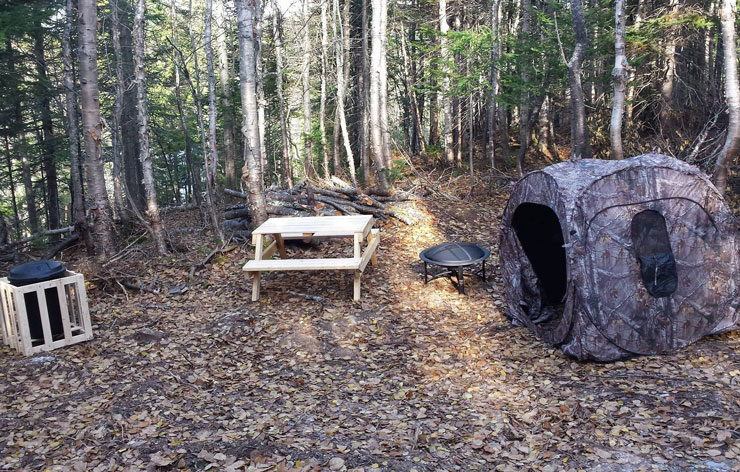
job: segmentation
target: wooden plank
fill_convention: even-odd
[[[44,350],[51,350],[53,340],[50,325],[50,317],[47,304],[44,290],[39,289],[35,292],[38,299],[39,309],[42,327],[43,337],[43,346],[48,349]]]
[[[264,236],[261,234],[254,235],[253,233],[253,240],[255,244],[255,260],[260,261],[258,260],[262,260],[263,244]]]
[[[280,256],[282,259],[286,259],[287,257],[284,240],[282,236],[279,234],[273,234],[273,237],[277,244],[278,249]]]
[[[353,287],[353,298],[355,301],[359,301],[361,293],[360,288],[360,281],[361,273],[359,270],[355,270],[354,273],[353,282],[354,280]]]
[[[66,286],[60,281],[58,285],[57,291],[61,314],[64,334],[65,339],[71,338],[70,316],[68,307],[67,298]]]
[[[350,236],[356,232],[364,232],[370,222],[371,227],[373,219],[372,215],[349,215],[347,216],[302,217],[271,218],[254,230],[253,235],[257,234],[292,233],[323,233],[328,235],[343,236]]]
[[[277,243],[278,242],[274,241],[262,252],[262,259],[270,259],[275,253],[277,249]]]
[[[76,273],[67,270],[67,276],[61,278],[37,283],[19,287],[13,287],[22,293],[26,293],[35,291],[39,289],[45,289],[55,287],[58,280],[65,284],[72,283],[76,281]]]
[[[26,313],[26,309],[24,295],[20,290],[14,290],[14,297],[16,304],[16,316],[20,331],[21,349],[23,355],[27,356],[33,353],[29,327],[27,317],[19,315],[22,313]]]
[[[82,325],[85,335],[85,340],[89,340],[93,338],[93,333],[91,320],[89,311],[88,302],[85,286],[84,277],[82,274],[76,274],[76,292],[79,298],[80,321]]]
[[[2,315],[2,329],[3,343],[10,346],[12,338],[12,330],[10,321],[11,319],[11,314],[7,298],[8,296],[5,285],[0,284],[0,315]]]
[[[363,233],[355,233],[354,236],[354,242],[353,247],[354,257],[356,258],[360,258],[362,254],[361,251],[361,242],[364,238],[362,234]]]
[[[378,234],[372,234],[370,243],[366,247],[361,260],[359,268],[360,271],[364,271],[365,268],[370,260],[375,256],[375,252],[379,244],[380,239]]]
[[[253,279],[252,290],[252,301],[257,301],[259,300],[260,292],[260,273],[259,271],[255,271],[252,275]]]
[[[357,270],[360,264],[361,258],[321,258],[319,259],[284,259],[253,261],[249,261],[243,266],[243,270],[248,272],[269,271],[299,271],[322,270]]]

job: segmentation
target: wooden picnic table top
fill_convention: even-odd
[[[298,217],[282,217],[269,219],[253,231],[253,235],[264,234],[313,234],[317,236],[339,237],[343,236],[348,237],[358,233],[367,234],[374,222],[373,215],[348,215],[342,216]]]

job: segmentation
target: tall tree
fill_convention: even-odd
[[[114,207],[120,219],[126,221],[129,215],[124,211],[123,192],[123,184],[121,177],[123,172],[121,142],[121,124],[122,118],[125,80],[123,66],[123,53],[120,38],[120,11],[118,5],[118,0],[110,0],[111,16],[111,34],[115,59],[115,67],[116,79],[114,87],[114,97],[111,132],[112,151],[114,163],[113,173],[114,201]]]
[[[113,224],[104,175],[104,162],[102,154],[102,123],[100,115],[97,58],[97,6],[95,0],[79,0],[78,8],[79,12],[78,34],[79,50],[79,68],[81,92],[82,118],[88,191],[92,199],[91,213],[94,225],[96,245],[96,254],[102,259],[110,257],[114,252]]]
[[[260,167],[261,158],[260,151],[260,138],[258,125],[256,79],[256,58],[254,30],[254,9],[259,7],[255,4],[257,0],[235,0],[237,12],[239,39],[239,66],[242,109],[242,130],[244,141],[244,165],[241,178],[246,182],[247,190],[249,196],[248,201],[251,216],[254,225],[258,225],[267,220],[266,204]]]
[[[587,34],[583,4],[582,0],[571,0],[571,7],[575,44],[571,57],[567,62],[570,91],[571,119],[571,159],[591,158],[592,154],[589,139],[589,134],[586,119],[584,96],[581,77],[583,60],[584,60],[587,47]]]
[[[146,214],[151,235],[156,249],[159,254],[166,254],[168,251],[164,236],[164,232],[158,205],[153,171],[152,158],[149,142],[148,106],[145,67],[145,28],[146,0],[137,0],[135,11],[133,33],[135,78],[137,85],[137,105],[139,134],[139,157],[141,162],[146,202]]]
[[[275,45],[276,67],[276,90],[278,102],[280,121],[281,158],[283,175],[284,181],[289,189],[293,187],[292,177],[291,154],[288,139],[288,131],[286,115],[286,107],[283,89],[283,78],[284,68],[283,64],[282,27],[282,14],[276,0],[272,0],[273,12],[273,36]]]
[[[496,121],[496,113],[500,74],[498,64],[500,53],[501,36],[499,27],[501,14],[501,0],[494,0],[491,4],[491,30],[493,37],[493,44],[491,50],[490,90],[488,99],[487,118],[487,142],[486,147],[492,170],[496,168],[495,149]]]
[[[328,36],[327,11],[328,1],[322,1],[320,6],[321,26],[321,62],[320,95],[319,128],[322,158],[322,166],[324,179],[329,177],[329,161],[327,145],[325,120],[326,110],[327,79],[328,71]],[[341,171],[336,165],[337,161],[335,159],[335,172]],[[334,155],[337,156],[336,141],[335,143]],[[338,82],[340,77],[337,77]]]
[[[47,225],[49,229],[60,228],[59,199],[56,163],[56,140],[53,128],[50,96],[52,92],[48,78],[46,60],[44,52],[44,31],[40,17],[37,17],[34,32],[34,53],[38,84],[38,93],[41,116],[42,131],[43,167],[46,178],[47,206],[48,216]],[[51,236],[52,240],[58,236]]]
[[[531,130],[529,124],[530,111],[531,111],[530,95],[526,88],[522,92],[519,109],[520,132],[519,134],[520,146],[517,155],[516,165],[518,173],[521,178],[524,175],[523,168],[523,160],[528,147]],[[531,0],[522,0],[521,7],[520,40],[525,46],[525,51],[529,50],[528,45],[531,39]],[[530,81],[530,63],[529,65],[530,54],[523,54],[520,75],[522,84],[528,85]]]
[[[227,188],[235,188],[237,183],[236,170],[236,147],[234,121],[234,115],[231,100],[231,92],[229,72],[228,55],[226,41],[228,28],[227,27],[227,17],[225,13],[225,5],[222,3],[227,0],[218,0],[216,4],[216,17],[220,24],[220,30],[216,37],[218,53],[219,71],[219,80],[221,96],[223,123],[223,136],[225,156],[224,165],[225,180]]]
[[[349,72],[349,62],[345,48],[347,44],[346,40],[349,35],[349,0],[345,0],[343,19],[340,17],[339,0],[334,0],[334,25],[339,27],[339,34],[335,31],[336,70],[337,90],[337,108],[336,112],[339,120],[339,125],[346,155],[351,179],[353,185],[357,186],[357,181],[354,157],[351,146],[345,111],[345,100],[347,87],[346,82]]]
[[[216,180],[218,157],[216,145],[216,92],[211,29],[212,15],[213,11],[212,4],[213,0],[206,0],[205,17],[205,26],[204,35],[207,66],[208,85],[209,95],[209,118],[208,141],[208,151],[206,155],[207,209],[210,212],[209,219],[212,229],[219,239],[223,239],[217,217],[215,207],[213,201],[214,190],[216,186]]]
[[[611,118],[610,131],[611,155],[612,159],[623,159],[622,134],[622,123],[624,112],[624,105],[626,89],[626,78],[628,66],[626,56],[625,45],[626,19],[624,13],[624,0],[616,0],[615,5],[615,64],[612,73],[614,84],[614,95]]]
[[[439,20],[440,42],[440,58],[442,65],[442,79],[441,92],[443,103],[443,120],[444,154],[446,164],[451,166],[455,164],[455,158],[453,134],[453,117],[452,102],[450,94],[450,74],[451,76],[450,63],[451,59],[448,44],[448,39],[449,25],[447,19],[447,11],[446,0],[439,0]]]
[[[310,28],[310,19],[309,0],[303,0],[302,5],[303,31],[302,50],[303,50],[301,75],[302,83],[303,125],[304,161],[305,173],[307,177],[315,177],[315,172],[313,164],[313,149],[311,135],[312,124],[311,115],[311,90],[310,77],[311,51]]]
[[[716,161],[714,175],[714,183],[719,191],[724,194],[727,186],[728,168],[731,162],[736,159],[740,148],[740,84],[738,78],[737,54],[735,22],[737,10],[736,0],[721,0],[721,23],[724,63],[725,87],[725,95],[729,117],[727,133],[724,145]]]
[[[71,48],[71,30],[76,18],[76,11],[73,4],[73,0],[66,0],[66,19],[62,36],[62,52],[64,68],[64,75],[63,80],[67,112],[67,130],[69,145],[69,157],[71,184],[73,223],[77,232],[84,244],[89,255],[94,255],[95,249],[85,215],[85,207],[82,178],[80,171],[78,122],[77,109],[77,99],[75,91],[74,75]]]
[[[372,147],[372,155],[376,168],[376,175],[378,183],[382,188],[388,188],[388,183],[385,171],[387,161],[384,150],[382,127],[380,93],[381,95],[381,70],[383,49],[382,42],[385,35],[382,29],[382,9],[386,7],[386,0],[372,0],[372,47],[370,71],[370,89],[369,93],[370,107],[370,131]]]

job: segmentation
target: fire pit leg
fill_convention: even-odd
[[[464,281],[463,268],[464,267],[461,266],[457,267],[457,274],[459,293],[464,294],[465,294],[464,287]]]
[[[427,264],[428,263],[424,262],[424,276],[425,284],[429,283],[428,282],[428,279]]]
[[[483,281],[486,281],[486,277],[485,266],[486,262],[485,259],[482,263],[482,275]]]

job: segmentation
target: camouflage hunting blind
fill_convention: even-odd
[[[529,174],[515,184],[504,212],[500,240],[500,258],[509,312],[514,319],[528,327],[542,340],[562,347],[565,352],[580,359],[608,361],[639,354],[654,354],[679,349],[706,335],[736,329],[740,321],[738,314],[738,238],[735,218],[714,186],[700,170],[679,160],[658,154],[646,154],[622,161],[586,160],[563,162]]]

